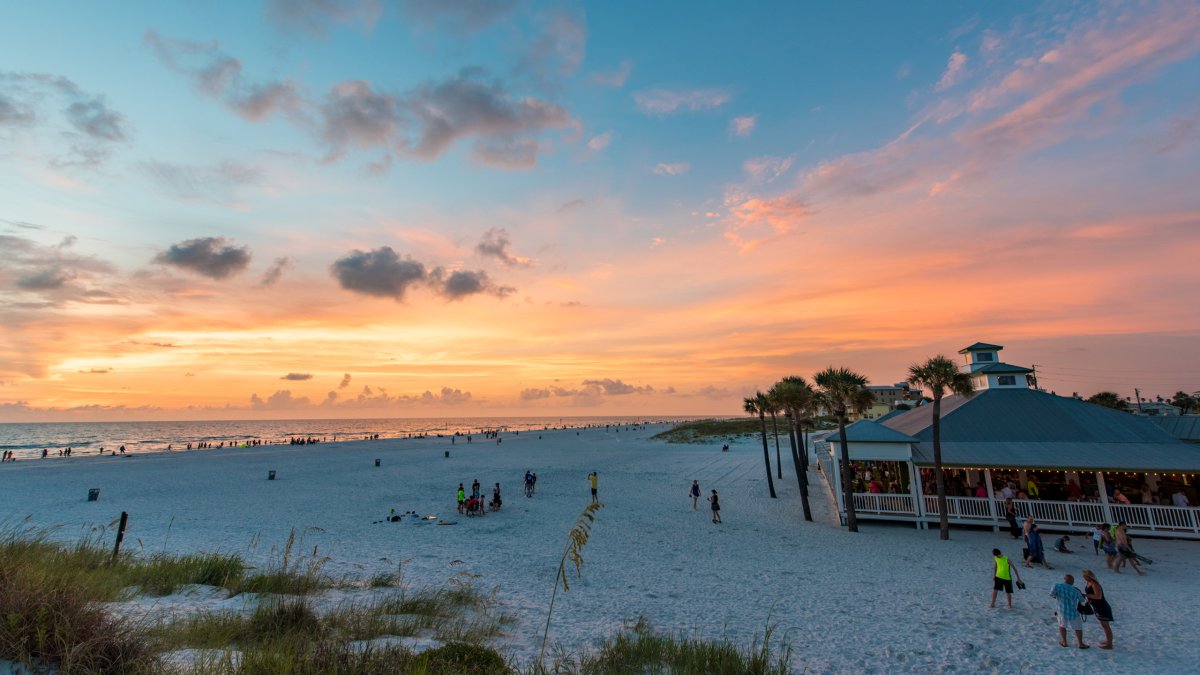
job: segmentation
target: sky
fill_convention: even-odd
[[[851,367],[879,385],[902,381],[912,363],[980,341],[1004,345],[1006,362],[1037,367],[1040,385],[1060,393],[1170,394],[1200,389],[1200,10],[1198,2],[896,3],[537,2],[532,0],[300,0],[89,3],[15,0],[0,7],[0,422],[163,419],[740,414],[741,399],[789,374],[806,377],[829,365]]]

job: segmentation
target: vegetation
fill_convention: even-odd
[[[772,649],[773,628],[768,627],[761,644],[756,643],[747,648],[742,648],[726,640],[708,641],[690,639],[681,635],[667,635],[655,632],[644,620],[639,620],[635,625],[604,641],[597,651],[580,657],[578,664],[567,664],[559,671],[584,675],[615,675],[627,673],[704,673],[710,675],[783,675],[790,672],[787,662],[792,654],[789,646],[777,655]]]
[[[847,527],[850,532],[858,532],[856,513],[854,507],[852,481],[848,445],[845,430],[849,410],[864,411],[874,399],[872,393],[866,388],[868,381],[866,377],[846,368],[836,368],[830,367],[814,375],[814,379],[817,386],[817,401],[837,418],[840,443],[840,471]]]
[[[1088,398],[1087,402],[1104,407],[1120,410],[1127,410],[1128,406],[1120,396],[1114,392],[1108,391],[1101,391]]]
[[[969,375],[960,371],[955,363],[944,355],[939,355],[929,359],[923,363],[910,366],[908,382],[913,385],[929,391],[933,399],[932,420],[932,437],[936,482],[937,500],[939,511],[940,540],[949,540],[948,509],[944,474],[942,461],[940,420],[942,399],[946,393],[969,397],[974,395],[974,385]]]
[[[719,440],[732,440],[739,437],[750,436],[759,432],[759,426],[756,420],[741,418],[734,419],[708,419],[682,423],[657,434],[651,438],[671,443],[688,443],[692,444],[709,443]]]
[[[804,520],[812,522],[812,517],[808,491],[807,465],[808,461],[806,424],[811,423],[810,417],[815,411],[815,393],[810,385],[801,377],[789,376],[774,385],[768,394],[784,412],[787,422],[789,439],[801,498]],[[801,430],[799,453],[797,447],[797,429]]]
[[[567,572],[568,561],[574,566],[577,577],[581,576],[584,560],[582,554],[590,536],[591,527],[594,522],[596,512],[605,506],[601,502],[593,501],[581,513],[570,533],[558,568],[547,614],[546,624],[538,660],[539,665],[544,662],[545,653],[554,604],[560,582],[564,593],[569,591],[569,582]]]
[[[759,419],[768,487],[771,499],[777,498],[771,473],[765,418],[766,413],[770,407],[770,402],[767,396],[760,391],[754,397],[744,398],[744,411],[751,415],[757,415]]]
[[[1177,391],[1171,399],[1170,403],[1180,408],[1180,414],[1186,415],[1200,408],[1200,400],[1193,396],[1183,391]]]

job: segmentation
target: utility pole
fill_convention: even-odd
[[[1140,389],[1135,388],[1135,395],[1138,409],[1139,413],[1143,413],[1142,404],[1142,399],[1140,393]]]
[[[1033,371],[1029,379],[1031,380],[1030,384],[1032,389],[1038,390],[1037,377],[1037,371],[1036,373],[1037,364],[1032,364],[1031,369]]]

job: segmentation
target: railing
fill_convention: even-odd
[[[854,493],[854,500],[856,513],[865,514],[892,515],[901,515],[916,516],[912,495],[867,493]]]
[[[1072,502],[1041,500],[1013,500],[1018,522],[1022,522],[1030,516],[1041,527],[1074,528],[1089,529],[1099,523],[1125,522],[1133,533],[1200,538],[1200,509],[1152,505],[1105,504],[1094,502]],[[989,511],[987,498],[947,497],[947,517],[951,522],[966,523],[1001,522],[1005,520],[1005,502],[999,499],[992,501],[995,516]],[[936,496],[926,495],[922,498],[923,518],[936,518],[939,514]],[[904,495],[886,495],[908,499]]]

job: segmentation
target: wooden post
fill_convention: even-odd
[[[117,535],[112,557],[112,562],[115,563],[118,557],[121,545],[127,525],[128,516],[127,512],[122,511],[121,515]]]
[[[993,532],[999,532],[999,520],[996,508],[992,477],[990,469],[984,469],[984,477],[988,500],[989,513],[994,522],[993,527]]]
[[[1102,471],[1096,471],[1096,476],[1099,492],[1099,496],[1102,506],[1102,510],[1107,523],[1110,525],[1115,525],[1114,517],[1112,511],[1107,495],[1105,480]]]

